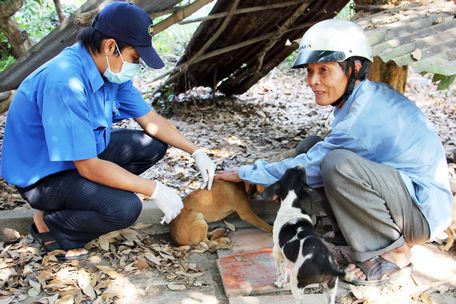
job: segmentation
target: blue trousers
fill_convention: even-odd
[[[142,207],[141,201],[135,193],[112,188],[95,183],[80,176],[77,170],[69,170],[47,176],[31,186],[24,188],[18,188],[19,193],[28,201],[32,208],[44,211],[44,220],[53,236],[64,250],[81,248],[90,241],[109,232],[125,228],[133,224],[140,214]],[[139,175],[164,157],[168,146],[160,141],[151,137],[140,130],[118,129],[112,131],[110,143],[104,152],[100,154],[99,158],[113,162],[133,173]]]

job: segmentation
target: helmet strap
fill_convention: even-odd
[[[357,80],[359,80],[366,77],[364,77],[367,71],[369,64],[367,61],[362,62],[361,68],[360,69],[358,73],[355,72],[355,60],[353,59],[351,60],[350,61],[351,71],[350,76],[348,80],[348,84],[345,92],[341,97],[331,104],[334,107],[336,107],[342,103],[342,102],[347,100],[352,93],[354,89]]]

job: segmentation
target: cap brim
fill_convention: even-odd
[[[155,50],[152,46],[140,47],[137,46],[135,47],[141,58],[149,67],[156,69],[160,69],[164,67],[164,63],[159,56]]]
[[[299,52],[293,65],[292,68],[301,68],[308,64],[312,63],[331,62],[341,62],[345,60],[345,55],[343,52],[333,51],[324,51],[308,50],[304,50]]]

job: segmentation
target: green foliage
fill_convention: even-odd
[[[9,55],[7,55],[6,58],[2,57],[0,61],[0,72],[2,71],[11,64],[15,62],[15,58],[13,56]]]
[[[15,15],[16,20],[21,28],[25,30],[28,33],[30,38],[35,42],[39,41],[41,39],[45,36],[55,27],[58,22],[58,18],[55,11],[55,8],[52,1],[38,0],[27,0],[22,8]]]
[[[30,37],[35,43],[39,41],[55,28],[59,23],[58,17],[52,0],[26,0],[24,5],[14,16],[20,28],[26,31]],[[0,72],[15,61],[10,52],[6,52],[4,49],[0,49]],[[62,1],[64,13],[68,16],[84,1],[78,0],[76,1]],[[3,33],[0,33],[0,42],[1,44],[10,46],[6,37]]]
[[[199,24],[200,23],[191,23],[182,25],[176,24],[161,32],[156,35],[154,35],[153,42],[154,47],[161,56],[167,59],[172,62],[176,62],[184,53],[186,46],[192,37]],[[158,23],[158,21],[154,19],[154,23]]]
[[[448,76],[439,74],[434,74],[432,80],[433,82],[437,84],[437,89],[440,90],[447,90],[454,82],[456,78],[456,75],[452,75]]]

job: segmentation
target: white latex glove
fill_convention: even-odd
[[[163,225],[165,221],[168,224],[178,215],[183,207],[183,203],[181,198],[175,190],[164,185],[156,180],[156,186],[152,195],[151,196],[151,200],[153,200],[159,208],[163,211],[164,215],[160,223]]]
[[[202,149],[197,149],[192,155],[195,161],[196,165],[196,166],[201,173],[203,180],[203,182],[201,186],[201,190],[207,187],[208,190],[211,190],[215,173],[216,167],[214,163],[207,155]]]

